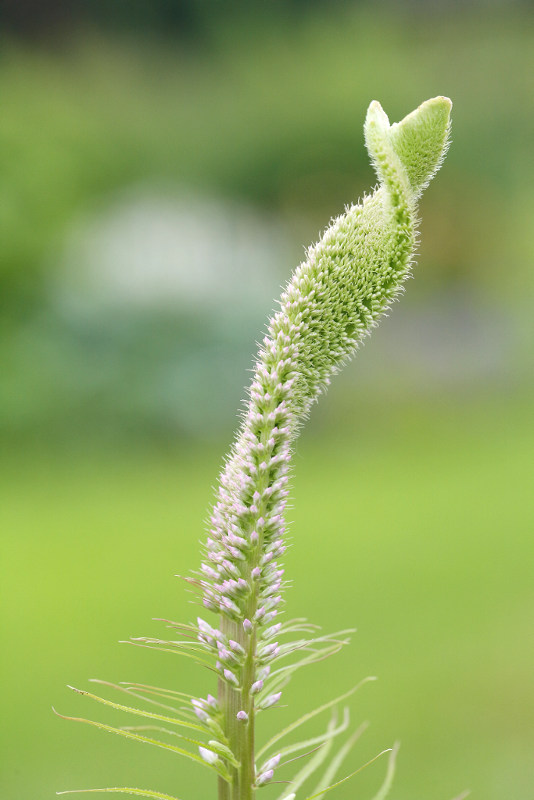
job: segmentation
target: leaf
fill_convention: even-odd
[[[152,637],[131,637],[130,642],[141,642],[149,644],[166,645],[179,649],[187,649],[195,652],[206,653],[210,653],[217,650],[211,646],[196,640],[186,640],[182,641],[170,640],[164,640]]]
[[[190,653],[185,650],[179,650],[175,648],[167,647],[162,647],[155,643],[143,641],[136,641],[132,639],[120,642],[121,643],[130,644],[135,646],[144,647],[151,649],[180,655],[189,658],[202,665],[207,667],[215,672],[216,670],[210,662],[200,658],[192,653]]]
[[[149,790],[143,790],[134,788],[120,787],[121,788],[116,787],[114,788],[90,789],[76,790],[69,790],[55,793],[58,795],[77,793],[102,793],[106,792],[121,793],[125,793],[144,797],[153,798],[157,800],[179,800],[169,795]]]
[[[131,682],[121,682],[121,687],[122,685],[139,689],[153,690],[168,695],[174,695],[182,698],[191,699],[196,696],[194,695],[171,689],[153,686],[139,683]],[[108,684],[111,686],[117,686],[114,684]],[[101,683],[107,683],[102,681],[97,681]]]
[[[213,765],[209,764],[196,754],[173,745],[156,740],[130,731],[112,727],[105,724],[83,718],[72,717],[63,715],[53,709],[55,714],[63,719],[82,722],[93,726],[102,730],[115,733],[123,737],[150,744],[177,753],[186,757],[205,767],[213,769],[225,780],[230,782],[231,778],[223,764],[219,762]]]
[[[328,725],[326,735],[326,742],[318,751],[310,761],[300,770],[290,782],[288,787],[283,791],[278,800],[284,800],[287,796],[288,792],[293,795],[307,779],[318,769],[328,756],[333,742],[333,734],[337,721],[337,715],[335,710]]]
[[[218,755],[226,759],[230,764],[236,768],[240,768],[240,763],[236,758],[230,748],[221,742],[213,739],[206,744],[205,742],[198,742],[197,744],[213,751]],[[159,726],[151,725],[144,725],[140,726],[122,726],[120,730],[131,731],[152,730],[172,736],[181,736],[176,732]]]
[[[141,684],[121,682],[122,686],[102,681],[95,681],[124,692],[145,702],[173,711],[173,713],[191,720],[196,724],[198,719],[190,703],[194,699],[198,699],[195,695],[157,687],[145,686]],[[187,702],[186,706],[177,707],[161,703],[144,695],[151,695],[168,700]]]
[[[344,716],[343,720],[338,727],[333,730],[332,733],[327,732],[316,737],[287,746],[278,751],[282,757],[302,749],[313,747],[322,744],[331,737],[334,737],[346,731],[350,721],[350,716],[347,707],[344,711]]]
[[[341,765],[355,743],[360,737],[366,728],[368,723],[363,723],[356,731],[339,751],[328,767],[322,778],[319,782],[314,791],[315,795],[322,797],[322,793],[335,777]]]
[[[296,662],[277,669],[272,672],[261,693],[258,697],[258,701],[265,697],[275,693],[288,684],[294,672],[302,667],[316,663],[337,654],[343,645],[334,645],[328,648],[324,648],[319,652],[315,652],[308,655]]]
[[[310,623],[309,624],[305,618],[297,618],[286,621],[288,622],[282,624],[280,631],[280,635],[294,632],[307,633],[312,633],[320,630],[320,626]]]
[[[316,637],[309,639],[294,640],[283,644],[279,646],[280,654],[277,659],[298,650],[313,650],[313,645],[322,644],[333,644],[342,646],[349,643],[351,639],[337,639],[333,637],[346,635],[354,632],[354,629],[349,629],[342,631],[320,637]],[[316,651],[321,653],[321,650]]]
[[[198,626],[196,625],[181,623],[165,618],[153,618],[153,621],[166,623],[167,627],[171,627],[180,631],[180,632],[184,631],[188,633],[193,635],[198,642],[196,638],[200,632]]]
[[[344,783],[362,771],[373,763],[379,758],[386,753],[391,751],[391,749],[386,749],[380,753],[364,764],[359,768],[342,779],[333,784],[322,789],[319,793],[313,794],[307,797],[306,800],[315,800],[316,797],[322,796],[334,788]]]
[[[205,728],[198,724],[177,719],[171,717],[140,709],[123,705],[100,697],[89,692],[69,686],[69,688],[77,693],[88,697],[98,702],[115,709],[150,719],[168,723],[178,726],[205,733]]]
[[[138,726],[121,726],[120,730],[129,731],[146,731],[151,730],[161,732],[173,736],[179,736],[177,732],[164,728],[160,726],[152,725],[140,725]]]
[[[400,743],[396,742],[389,756],[387,770],[384,782],[378,792],[374,797],[373,800],[385,800],[392,786],[395,770],[397,753],[400,747]]]
[[[125,693],[130,696],[172,712],[178,715],[184,715],[184,710],[157,701],[149,697],[146,697],[133,689],[126,686],[119,685],[109,682],[96,679],[90,679],[91,683],[107,686],[121,692]],[[165,697],[167,699],[180,699],[170,696],[153,693],[157,696]]]
[[[366,683],[376,679],[372,677],[367,677],[350,690],[344,694],[318,707],[292,723],[269,740],[260,750],[257,754],[257,758],[259,758],[281,739],[288,734],[322,712],[331,708],[337,704],[351,696]]]
[[[295,663],[286,665],[275,670],[272,673],[264,693],[266,696],[281,688],[287,684],[292,674],[301,667],[317,663],[337,654],[347,642],[337,642],[305,656]]]
[[[299,649],[310,649],[313,645],[322,644],[349,644],[350,639],[336,637],[346,637],[355,632],[355,629],[347,629],[330,634],[314,637],[307,639],[297,639],[282,645],[283,648],[288,649],[292,647],[296,650]]]

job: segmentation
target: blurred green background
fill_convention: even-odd
[[[436,93],[453,98],[453,143],[444,168],[423,198],[420,263],[403,299],[318,406],[296,450],[292,544],[287,560],[289,614],[306,616],[330,630],[357,625],[354,644],[341,655],[304,673],[285,695],[289,706],[266,715],[265,732],[371,674],[380,676],[351,701],[355,724],[367,718],[372,723],[349,762],[353,769],[398,738],[402,744],[392,800],[449,800],[469,788],[474,798],[528,800],[534,787],[533,357],[534,243],[534,10],[528,2],[254,2],[103,0],[91,3],[25,0],[0,7],[0,340],[2,725],[0,735],[0,795],[7,800],[49,800],[60,789],[116,785],[147,786],[189,800],[215,796],[214,783],[192,764],[53,716],[51,709],[101,720],[106,713],[66,691],[66,683],[86,689],[88,677],[136,681],[207,693],[210,679],[171,657],[116,644],[131,635],[161,635],[152,617],[195,618],[190,596],[173,574],[196,569],[203,527],[223,453],[228,449],[255,348],[280,287],[331,216],[370,189],[375,180],[363,145],[362,126],[367,104],[376,97],[395,121]],[[385,764],[378,762],[331,797],[369,799],[380,783]]]

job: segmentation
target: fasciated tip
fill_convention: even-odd
[[[373,147],[375,140],[383,139],[393,156],[397,157],[408,181],[410,198],[416,202],[419,197],[441,165],[448,147],[451,118],[452,101],[447,96],[439,95],[423,102],[399,122],[393,124],[386,130],[371,126],[368,130],[371,135],[366,136],[371,156],[373,156]],[[377,171],[380,177],[381,170],[379,165]]]

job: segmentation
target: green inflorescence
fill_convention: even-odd
[[[334,740],[349,729],[349,709],[340,710],[354,689],[293,722],[259,749],[256,744],[257,715],[277,704],[288,681],[298,669],[337,653],[348,641],[349,630],[323,637],[303,619],[280,622],[283,600],[284,513],[288,494],[289,466],[293,442],[314,401],[399,294],[412,266],[416,241],[416,201],[441,164],[448,145],[451,101],[439,96],[424,103],[393,126],[377,101],[370,104],[365,124],[365,142],[380,183],[375,192],[334,220],[291,277],[260,349],[241,428],[222,473],[201,569],[189,582],[199,590],[204,608],[217,616],[212,624],[200,617],[192,624],[167,623],[177,632],[177,640],[145,639],[132,640],[137,645],[182,654],[214,670],[218,684],[205,699],[144,684],[106,685],[139,702],[141,707],[121,704],[86,692],[79,692],[107,706],[146,719],[146,725],[118,728],[85,719],[80,720],[103,730],[179,753],[211,770],[218,779],[218,800],[252,800],[257,790],[271,782],[275,772],[299,752],[308,758],[281,792],[279,800],[311,800],[322,796],[361,770],[336,781],[339,766],[362,731],[358,728],[331,758],[316,787],[301,796],[300,787],[328,760]],[[309,721],[327,710],[333,714],[325,731],[298,742],[279,743]],[[95,792],[117,792],[166,800],[177,799],[155,791],[122,787],[88,790]],[[376,800],[383,800],[392,782],[396,746],[391,752],[386,778]]]

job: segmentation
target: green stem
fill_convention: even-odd
[[[227,697],[229,688],[226,682],[221,678],[219,678],[218,685],[218,703],[224,715],[225,723],[228,718],[228,699]],[[230,785],[223,778],[219,777],[218,780],[218,800],[231,800],[230,795]],[[226,735],[228,736],[228,730],[225,730]],[[235,771],[233,776],[235,781]]]
[[[230,746],[241,765],[237,768],[230,768],[233,780],[231,788],[219,781],[219,800],[253,800],[255,793],[255,704],[251,689],[256,677],[257,624],[253,622],[253,631],[247,634],[244,630],[242,623],[233,622],[224,615],[221,618],[221,631],[228,639],[232,639],[240,644],[246,654],[240,677],[240,689],[235,689],[222,679],[218,682],[219,704],[223,713],[225,732]],[[243,576],[253,587],[247,604],[246,617],[253,621],[259,605],[259,600],[254,580],[251,579],[252,571],[260,562],[264,544],[263,533],[258,543],[251,551],[248,563],[243,570]],[[258,435],[258,441],[265,445],[271,435],[275,423],[271,422],[263,426]],[[261,495],[268,485],[268,480],[265,476],[258,479],[255,487]],[[256,520],[269,513],[264,502],[257,511]],[[237,719],[237,714],[241,709],[249,715],[246,722]],[[273,411],[277,403],[272,400],[266,412]]]
[[[238,642],[246,652],[245,660],[242,671],[241,688],[236,690],[220,678],[218,688],[219,704],[223,714],[226,735],[230,746],[240,763],[239,768],[231,768],[232,786],[220,780],[218,786],[218,800],[253,800],[255,789],[255,732],[254,699],[251,693],[251,688],[255,678],[255,662],[256,640],[255,630],[248,636],[242,626],[224,617],[221,620],[221,629],[225,636]],[[248,722],[237,720],[237,712],[243,709],[248,715]],[[251,597],[250,612],[258,604],[254,593]]]
[[[240,755],[241,767],[241,784],[238,800],[252,800],[254,794],[255,770],[255,754],[254,741],[255,737],[254,700],[251,694],[251,689],[255,673],[255,663],[256,635],[254,630],[251,635],[246,637],[250,640],[244,643],[247,654],[243,670],[241,701],[243,710],[248,714],[248,721],[242,725],[243,730],[240,743],[241,747]]]

